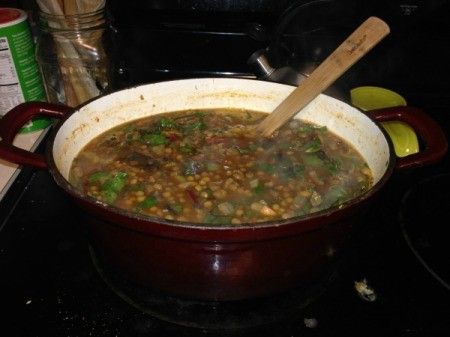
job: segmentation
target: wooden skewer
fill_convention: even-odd
[[[302,84],[298,87],[271,113],[258,124],[254,127],[255,134],[267,137],[284,124],[327,88],[347,70],[385,37],[390,31],[389,26],[383,21],[376,17],[370,17],[364,22],[324,61],[318,66]]]
[[[64,14],[67,15],[74,15],[79,13],[77,6],[77,2],[73,0],[65,0],[63,1],[64,5]]]
[[[86,68],[81,59],[80,55],[71,41],[59,35],[56,41],[58,54],[58,59],[63,75],[64,86],[67,90],[66,95],[66,104],[73,106],[80,104],[91,98],[101,94],[96,85],[94,80]],[[81,10],[78,6],[78,2],[71,0],[37,0],[40,9],[44,12],[60,16],[82,14]],[[104,0],[93,1],[85,1],[100,10],[105,3]],[[52,22],[51,25],[54,28],[66,28],[67,26],[62,19],[61,22]],[[87,7],[86,12],[92,11],[90,7]],[[70,83],[65,82],[70,81]]]

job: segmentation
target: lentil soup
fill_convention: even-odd
[[[362,156],[347,142],[323,127],[294,119],[281,128],[269,139],[256,138],[249,135],[247,127],[256,123],[267,114],[259,112],[237,109],[216,109],[212,110],[194,110],[165,113],[130,122],[109,130],[89,142],[76,157],[70,170],[69,181],[84,193],[101,201],[127,210],[157,217],[202,225],[241,225],[305,215],[339,205],[362,194],[373,185],[372,174]]]

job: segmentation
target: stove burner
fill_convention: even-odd
[[[141,286],[119,276],[103,263],[95,253],[94,249],[90,245],[89,249],[92,261],[95,268],[108,287],[123,300],[131,306],[160,320],[181,326],[195,328],[228,330],[260,327],[296,317],[311,303],[324,293],[331,283],[335,282],[337,278],[337,267],[330,268],[327,273],[310,285],[298,288],[282,294],[271,297],[237,301],[223,302],[193,300],[175,297]]]
[[[400,213],[400,222],[403,235],[408,245],[415,256],[426,270],[443,286],[450,291],[450,271],[448,247],[449,240],[447,234],[448,226],[445,225],[450,217],[450,174],[441,174],[423,180],[409,190],[404,196]]]

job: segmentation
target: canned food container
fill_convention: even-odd
[[[14,8],[0,8],[0,117],[17,105],[26,101],[46,101],[46,95],[41,76],[35,57],[35,47],[28,21],[28,17],[26,12],[22,10]],[[50,120],[46,118],[37,118],[32,120],[20,130],[23,132],[29,132],[42,129],[51,124]]]

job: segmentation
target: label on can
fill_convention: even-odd
[[[2,116],[12,108],[21,103],[27,101],[46,101],[45,91],[40,73],[35,57],[35,50],[33,41],[27,19],[27,15],[24,11],[13,8],[0,8],[0,116]],[[45,128],[52,122],[45,118],[38,118],[31,121],[21,129],[21,132],[29,132]]]

